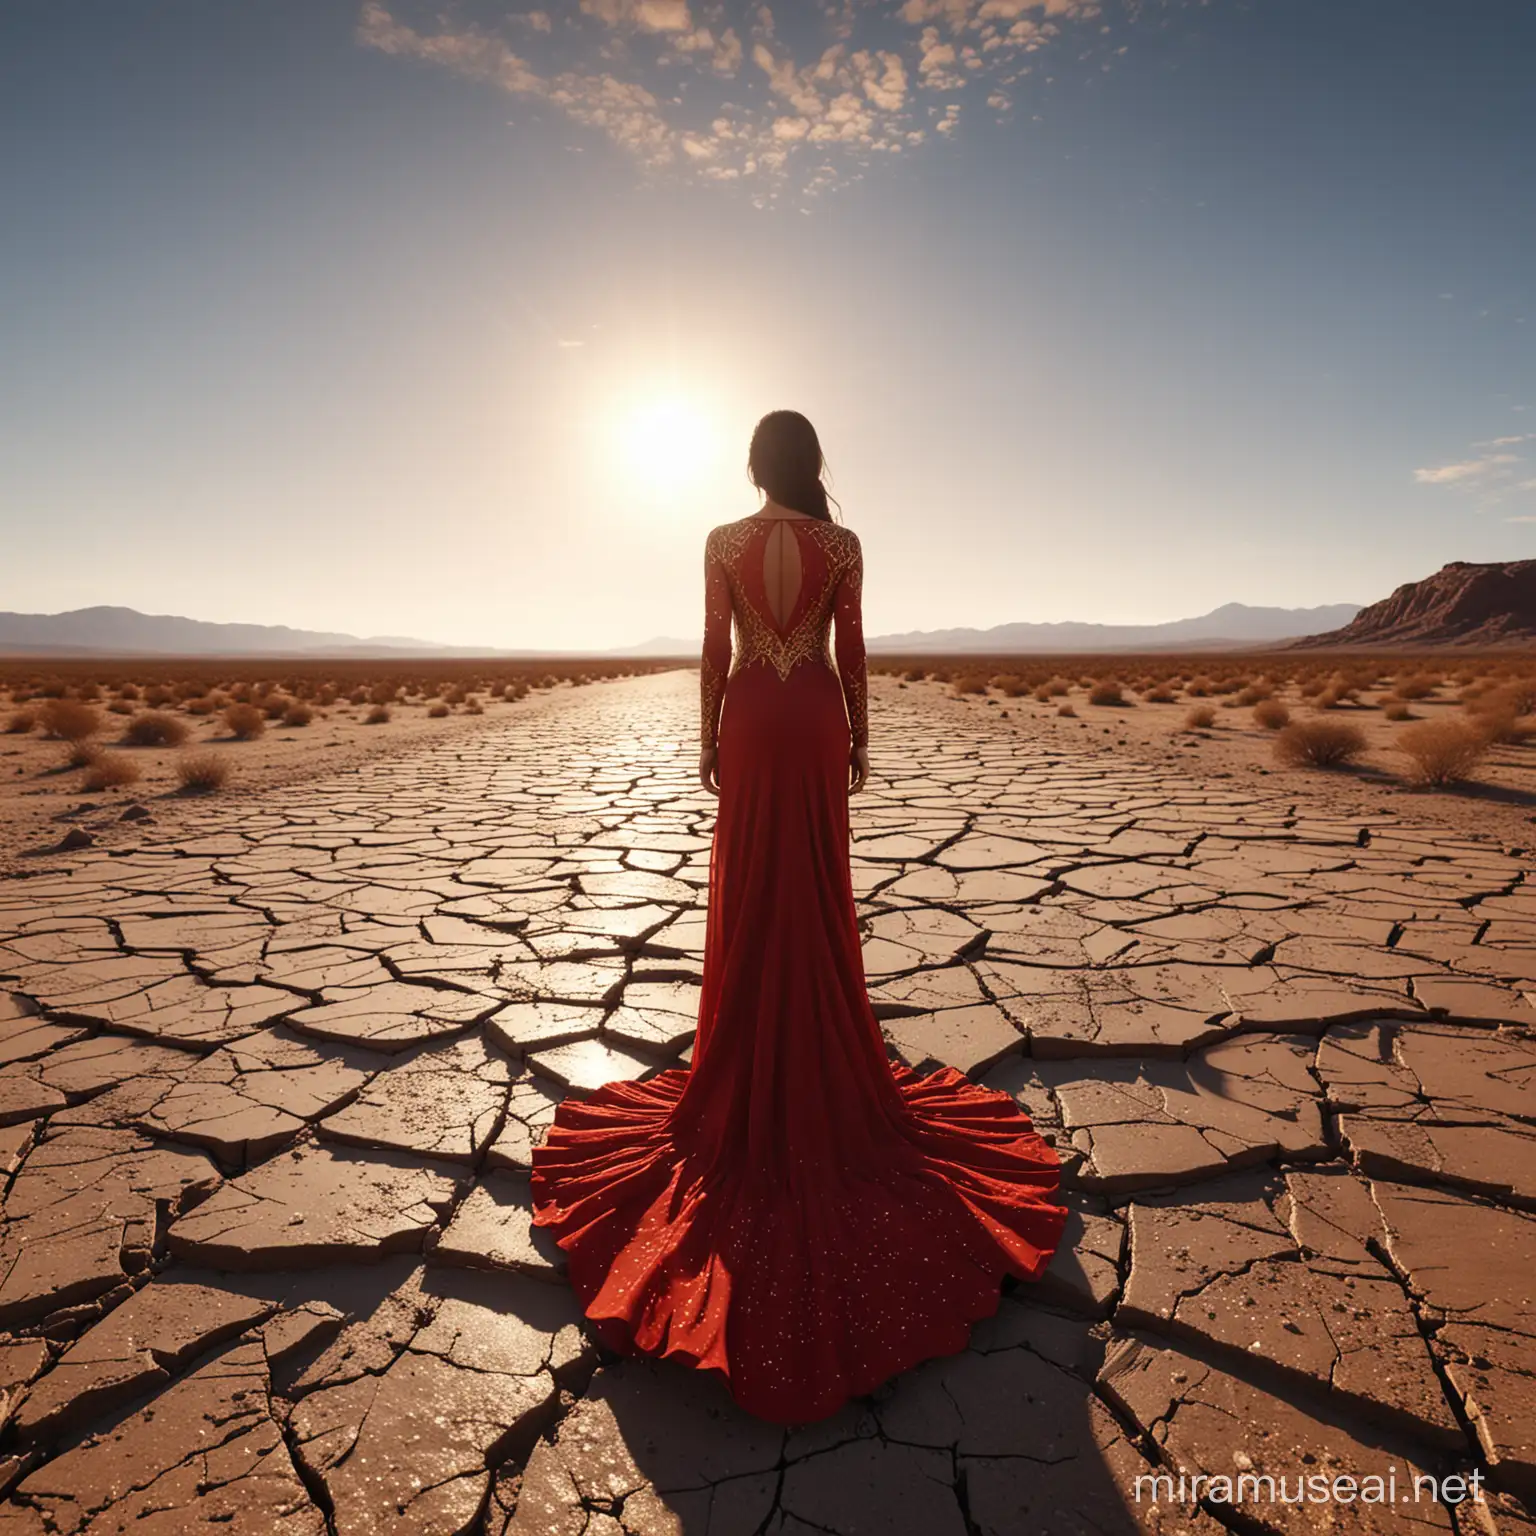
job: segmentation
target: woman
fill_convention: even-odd
[[[818,436],[801,414],[776,410],[757,424],[749,452],[750,477],[766,498],[759,513],[715,529],[706,540],[701,779],[720,798],[712,850],[702,996],[692,1066],[564,1102],[532,1170],[536,1222],[551,1228],[568,1256],[571,1280],[600,1337],[620,1352],[662,1356],[721,1373],[744,1409],[781,1424],[814,1421],[922,1359],[964,1349],[971,1323],[997,1309],[1001,1276],[1038,1277],[1056,1246],[1066,1212],[1053,1202],[1059,1163],[1013,1102],[947,1068],[923,1077],[889,1061],[866,993],[849,863],[849,797],[868,775],[865,661],[860,618],[861,549],[854,533],[831,521]],[[827,643],[836,621],[836,672]]]

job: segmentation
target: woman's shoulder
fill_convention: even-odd
[[[706,556],[717,557],[727,552],[739,543],[748,534],[757,520],[752,515],[734,521],[718,525],[711,529],[706,537],[705,546]]]

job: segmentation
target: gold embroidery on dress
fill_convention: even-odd
[[[717,529],[711,537],[715,542],[716,554],[728,572],[737,595],[734,603],[735,643],[731,675],[756,661],[767,661],[783,681],[804,660],[818,660],[833,669],[828,640],[832,607],[838,585],[844,574],[857,565],[852,542],[836,525],[807,520],[807,531],[822,551],[827,567],[821,590],[789,633],[781,636],[753,607],[740,592],[739,562],[763,523],[746,520]]]

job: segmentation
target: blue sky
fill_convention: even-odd
[[[870,632],[1027,620],[1158,621],[1235,601],[1293,606],[1374,599],[1452,559],[1512,559],[1536,553],[1536,91],[1536,8],[1522,0],[1211,0],[1206,4],[993,0],[745,6],[630,0],[514,8],[484,0],[5,0],[0,18],[0,607],[43,612],[107,601],[154,611],[491,645],[605,646],[697,631],[703,532],[757,505],[742,472],[747,432],[764,409],[797,406],[821,428],[843,512],[865,542]]]

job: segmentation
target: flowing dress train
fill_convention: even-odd
[[[849,859],[848,757],[867,732],[859,541],[847,528],[815,520],[752,517],[714,530],[706,544],[706,632],[702,665],[703,738],[718,745],[719,807],[711,854],[703,984],[692,1066],[564,1101],[532,1164],[535,1217],[566,1251],[571,1282],[598,1335],[618,1352],[665,1357],[722,1374],[743,1408],[781,1424],[815,1421],[922,1359],[964,1349],[972,1323],[996,1310],[1002,1275],[1036,1279],[1057,1246],[1066,1212],[1055,1201],[1059,1160],[1013,1101],[947,1068],[921,1076],[889,1059],[865,989]],[[797,545],[801,585],[781,624],[775,621],[764,583],[764,545],[774,521],[787,524]],[[836,621],[836,671],[828,639]]]

